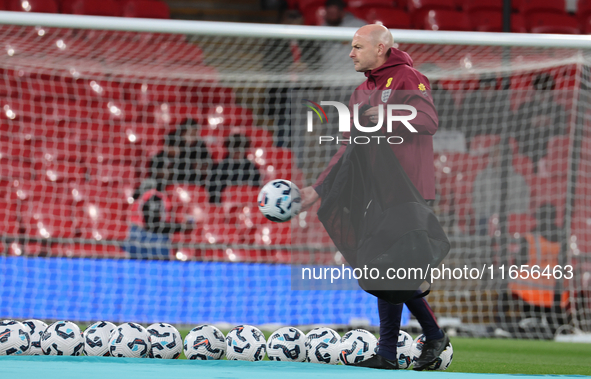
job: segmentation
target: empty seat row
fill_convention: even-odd
[[[440,0],[409,2],[408,11],[388,5],[370,1],[362,7],[353,7],[349,9],[355,16],[370,23],[380,22],[389,28],[408,29],[444,30],[498,32],[503,31],[503,21],[502,0],[494,1],[467,1],[463,11],[459,11],[454,1]],[[576,34],[591,32],[590,18],[591,10],[582,12],[579,18],[566,13],[564,3],[548,1],[536,5],[537,2],[524,1],[520,13],[514,13],[511,17],[511,32],[518,32]],[[319,25],[323,23],[324,8],[321,2],[314,7],[307,4],[303,9],[306,24]]]
[[[166,2],[158,0],[124,0],[120,1],[112,0],[9,0],[4,0],[0,2],[0,10],[28,12],[55,13],[61,13],[83,15],[106,16],[113,16],[170,19],[170,11]]]
[[[354,12],[359,9],[376,8],[388,8],[406,10],[412,13],[422,11],[426,9],[439,9],[471,11],[482,10],[503,10],[504,0],[396,0],[345,0],[348,10]],[[542,11],[561,12],[566,12],[567,5],[565,0],[512,0],[511,5],[512,10],[525,14]],[[324,5],[326,0],[291,0],[287,3],[293,8],[297,8],[303,11],[307,9],[319,7]],[[591,14],[591,6],[587,0],[578,0],[577,14],[584,16]]]

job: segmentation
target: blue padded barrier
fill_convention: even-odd
[[[175,324],[192,325],[200,323],[260,324],[275,323],[290,325],[331,324],[349,324],[352,319],[366,319],[373,325],[379,325],[376,298],[360,290],[315,290],[297,291],[290,289],[291,266],[278,264],[162,261],[10,257],[0,257],[0,318],[15,318],[62,319],[85,322],[104,320],[119,322],[135,321],[144,323],[165,322]],[[405,307],[402,324],[408,323],[409,314]]]

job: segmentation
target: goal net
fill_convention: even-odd
[[[366,76],[355,72],[348,54],[353,30],[194,23],[192,33],[179,21],[177,33],[157,22],[128,32],[99,24],[77,29],[84,18],[47,17],[45,26],[18,26],[2,13],[0,61],[0,232],[2,237],[0,317],[130,321],[189,323],[196,322],[378,324],[375,299],[358,291],[293,291],[289,298],[289,264],[334,267],[345,263],[316,217],[317,205],[286,223],[271,223],[258,211],[256,200],[260,187],[271,179],[290,179],[301,188],[315,183],[339,145],[318,146],[318,135],[308,132],[290,111],[294,101],[347,100]],[[397,48],[409,53],[416,67],[429,78],[440,125],[433,139],[436,195],[433,207],[453,246],[428,299],[438,317],[462,334],[548,338],[563,331],[591,331],[591,138],[589,132],[589,52],[582,48],[565,48],[549,40],[546,47],[537,47],[525,38],[499,37],[494,46],[479,45],[474,34],[455,33],[457,44],[440,44],[438,31],[421,34],[422,42],[394,32]],[[327,122],[317,129],[324,134],[338,134],[338,124]],[[69,293],[68,299],[56,300],[52,287]]]

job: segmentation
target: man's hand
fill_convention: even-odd
[[[318,194],[312,186],[310,186],[303,188],[300,192],[300,193],[302,201],[301,206],[301,211],[304,211],[311,207],[319,198]]]
[[[372,124],[377,124],[378,120],[378,115],[380,106],[375,106],[366,110],[362,115],[363,116],[368,118],[370,122],[374,123]]]

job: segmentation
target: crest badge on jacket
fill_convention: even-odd
[[[382,91],[381,97],[381,101],[384,103],[386,103],[388,100],[392,91],[393,90],[390,89]]]

